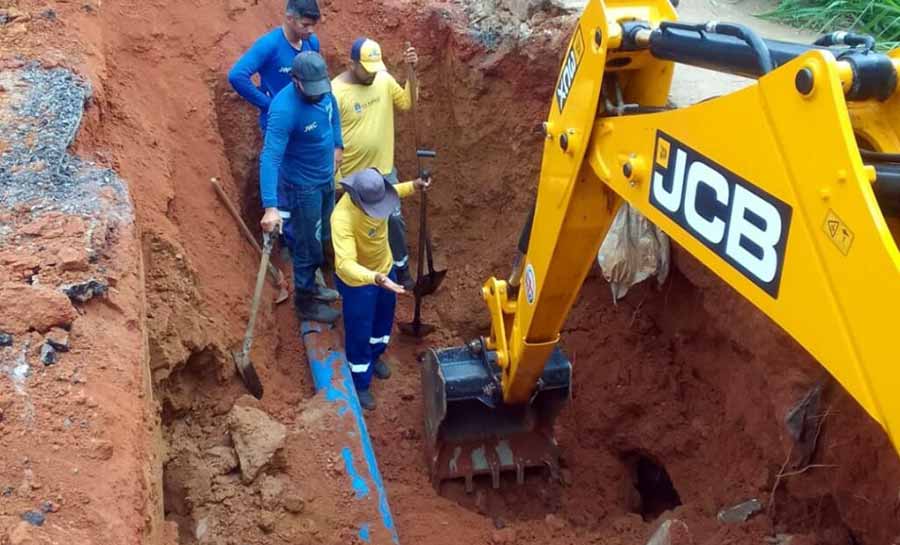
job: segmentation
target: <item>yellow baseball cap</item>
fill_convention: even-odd
[[[360,63],[367,72],[374,73],[388,70],[383,62],[381,46],[373,40],[366,38],[359,38],[355,40],[351,49],[351,59]]]

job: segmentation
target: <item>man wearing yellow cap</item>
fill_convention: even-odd
[[[376,168],[392,184],[398,183],[398,176],[394,166],[394,107],[408,111],[412,105],[409,82],[402,88],[388,72],[383,62],[382,51],[378,43],[368,38],[359,38],[353,44],[351,50],[351,67],[332,81],[333,95],[337,100],[341,116],[343,139],[345,147],[339,170],[339,178],[367,168]],[[389,241],[398,282],[410,291],[414,285],[409,270],[405,223],[399,205],[389,217]],[[411,47],[405,53],[405,62],[415,65],[418,59],[415,49]]]

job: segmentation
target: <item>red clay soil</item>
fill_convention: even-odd
[[[613,307],[605,281],[594,271],[563,333],[565,349],[576,364],[575,398],[558,423],[566,467],[561,484],[533,474],[522,489],[512,485],[468,495],[451,482],[438,495],[431,486],[422,459],[422,403],[415,355],[426,347],[458,343],[487,331],[488,319],[478,293],[484,277],[507,274],[518,232],[535,188],[542,140],[537,129],[547,110],[569,19],[547,20],[524,47],[487,51],[453,4],[389,1],[322,1],[325,17],[319,32],[333,74],[344,65],[352,38],[367,33],[380,40],[398,77],[402,42],[410,39],[421,50],[421,145],[438,149],[431,215],[439,266],[452,270],[440,293],[426,303],[426,319],[442,327],[422,345],[394,337],[395,376],[375,386],[380,408],[366,418],[403,544],[431,545],[465,543],[644,543],[663,517],[684,520],[696,543],[754,543],[778,533],[798,535],[793,543],[900,543],[900,460],[879,429],[837,385],[826,386],[818,416],[823,421],[811,468],[791,467],[793,449],[784,424],[785,413],[826,373],[761,315],[687,257],[679,255],[679,269],[661,291],[642,286]],[[317,405],[290,304],[263,309],[252,355],[267,391],[257,406],[289,429],[285,448],[268,472],[246,487],[233,472],[220,474],[210,449],[228,446],[227,413],[244,392],[227,353],[242,336],[257,261],[208,183],[217,176],[251,222],[257,218],[255,156],[260,144],[254,111],[230,91],[224,73],[243,50],[280,19],[281,0],[192,0],[152,3],[118,0],[54,3],[20,0],[17,8],[33,17],[0,38],[7,63],[21,55],[71,67],[91,80],[94,90],[76,146],[77,153],[112,167],[128,182],[137,217],[130,251],[106,256],[130,302],[120,308],[100,303],[83,309],[73,328],[92,349],[91,367],[125,365],[131,383],[103,373],[64,397],[63,412],[106,414],[103,438],[116,446],[113,461],[83,458],[77,479],[60,459],[90,447],[90,433],[73,440],[41,421],[41,434],[24,435],[16,421],[1,422],[3,464],[0,475],[6,483],[55,442],[61,448],[38,476],[49,498],[62,496],[62,507],[43,528],[21,527],[18,516],[28,501],[0,497],[0,543],[64,542],[55,528],[77,528],[82,543],[352,543],[355,539],[346,512],[346,478],[338,461],[318,457],[316,446],[327,440],[327,424],[315,419]],[[145,361],[152,375],[163,441],[155,444],[152,417],[143,428],[139,378]],[[667,471],[681,506],[670,492],[639,494],[635,483],[649,462]],[[765,510],[743,525],[717,522],[717,511],[757,497]],[[401,174],[414,173],[410,119],[399,117],[397,156]],[[143,496],[121,495],[123,475],[149,480]],[[52,400],[65,385],[47,376],[32,388]],[[416,238],[417,200],[406,204],[411,241]],[[397,319],[410,320],[412,301],[402,301]],[[32,490],[26,499],[32,503],[47,495]],[[37,17],[52,6],[54,17]]]

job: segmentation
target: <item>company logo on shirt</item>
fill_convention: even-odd
[[[304,133],[308,133],[314,130],[318,127],[318,123],[314,121],[304,127]]]
[[[371,99],[364,103],[356,102],[353,107],[355,113],[359,115],[363,114],[363,111],[371,106],[381,101],[381,97],[376,97]]]
[[[279,68],[279,73],[283,74],[287,74],[291,72],[291,67],[289,66],[283,66]]]
[[[376,234],[376,229],[374,228],[370,228],[369,232],[368,230],[368,235],[370,238],[374,238]]]

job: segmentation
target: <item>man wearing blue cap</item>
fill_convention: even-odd
[[[264,145],[260,161],[260,193],[265,212],[260,224],[267,233],[280,229],[283,221],[279,211],[278,185],[282,184],[285,204],[291,215],[294,233],[291,249],[295,289],[295,304],[300,318],[329,323],[335,322],[341,314],[326,304],[329,299],[315,281],[315,272],[324,262],[323,241],[330,241],[330,217],[334,207],[335,154],[343,148],[339,111],[331,90],[326,63],[317,52],[302,52],[293,59],[291,70],[292,84],[281,90],[269,105]]]
[[[345,148],[342,161],[339,168],[342,177],[367,168],[375,168],[394,184],[398,183],[398,177],[394,164],[394,108],[409,110],[412,103],[409,82],[402,88],[388,72],[383,61],[381,48],[376,41],[366,38],[359,38],[353,44],[351,50],[351,68],[333,79],[334,94],[340,108]],[[389,240],[398,280],[406,289],[411,290],[414,285],[409,269],[405,223],[399,205],[389,217]],[[404,54],[407,63],[414,65],[419,61],[416,50],[411,47]]]

